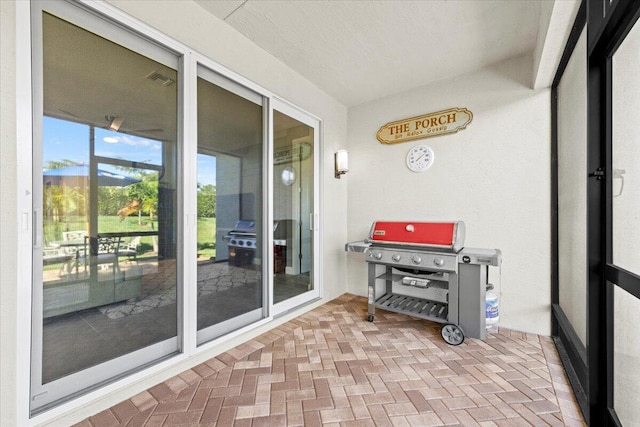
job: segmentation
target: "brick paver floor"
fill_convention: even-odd
[[[366,321],[366,298],[346,294],[264,334],[77,424],[82,427],[127,426],[427,426],[585,426],[551,338],[498,328],[492,331],[485,341],[467,338],[460,346],[448,346],[441,338],[439,324],[379,310],[374,323]]]

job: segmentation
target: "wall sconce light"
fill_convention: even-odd
[[[105,116],[105,119],[109,122],[109,129],[117,132],[121,126],[124,120],[124,118],[123,117],[115,116]]]
[[[348,151],[344,150],[339,150],[335,152],[335,178],[340,179],[341,175],[345,174],[348,170]]]

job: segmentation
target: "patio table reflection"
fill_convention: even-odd
[[[85,272],[88,267],[94,266],[111,265],[115,271],[120,271],[119,261],[118,263],[120,245],[124,242],[122,238],[115,233],[111,233],[107,238],[101,235],[97,237],[86,236],[82,239],[55,241],[51,243],[51,246],[67,249],[66,253],[74,255],[74,262],[77,275],[81,263],[84,267]]]
[[[69,265],[68,270],[69,275],[74,268],[77,276],[79,269],[79,260],[81,252],[82,251],[86,250],[86,241],[83,237],[83,239],[66,240],[50,242],[50,246],[54,248],[58,248],[63,249],[69,258],[69,261],[73,261],[73,265]]]

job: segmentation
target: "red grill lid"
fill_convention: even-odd
[[[461,249],[464,243],[464,223],[460,221],[450,222],[416,222],[394,221],[377,221],[373,224],[368,240],[371,242],[400,245],[409,245],[430,246],[440,248],[449,248],[457,251]]]

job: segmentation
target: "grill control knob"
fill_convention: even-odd
[[[435,258],[433,261],[435,265],[440,267],[444,265],[445,262],[444,259],[440,258]]]
[[[376,252],[374,253],[373,254],[374,258],[378,259],[379,261],[382,257],[382,252]]]
[[[422,262],[422,258],[418,255],[413,255],[411,259],[414,264],[420,264]]]
[[[392,260],[396,262],[399,262],[401,258],[402,257],[398,254],[395,254],[392,256]]]

